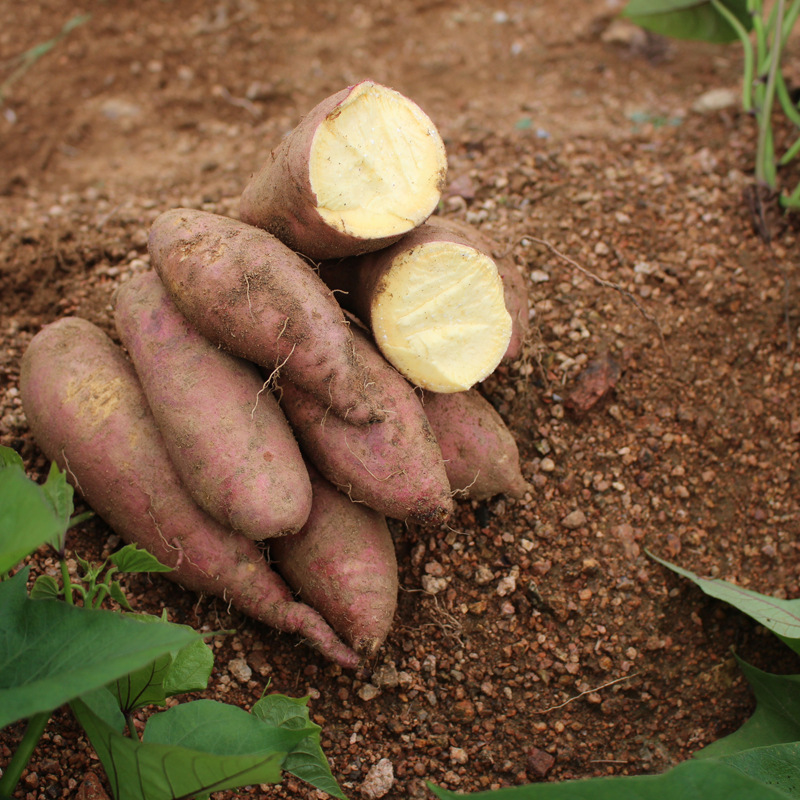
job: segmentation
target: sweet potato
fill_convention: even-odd
[[[396,606],[398,587],[398,569],[393,541],[384,516],[362,504],[354,503],[336,489],[309,464],[313,495],[312,510],[307,523],[299,533],[269,541],[269,554],[275,568],[307,604],[319,611],[337,633],[363,657],[370,658],[376,654],[391,629]]]
[[[307,519],[311,508],[311,485],[300,451],[287,420],[271,392],[263,389],[261,376],[255,365],[218,348],[194,329],[176,307],[155,272],[145,272],[124,283],[115,294],[115,320],[118,333],[130,356],[175,468],[195,501],[220,523],[255,540],[298,532]]]
[[[354,501],[361,502],[389,517],[434,523],[443,521],[452,511],[453,504],[442,455],[419,400],[411,387],[383,358],[365,334],[354,325],[353,332],[357,351],[374,376],[374,390],[387,414],[386,421],[356,427],[326,412],[325,405],[288,381],[281,380],[279,394],[281,404],[305,455],[324,476]]]
[[[504,362],[514,360],[520,356],[529,328],[529,300],[525,279],[516,264],[512,255],[500,253],[501,247],[478,229],[459,219],[435,216],[428,219],[428,224],[451,231],[463,237],[473,246],[493,259],[502,280],[505,305],[511,317],[512,329],[508,347],[503,357]]]
[[[199,508],[179,481],[133,369],[119,348],[97,327],[82,319],[64,318],[43,328],[31,342],[21,361],[21,399],[32,433],[45,454],[65,469],[71,482],[91,506],[125,541],[135,541],[175,570],[167,575],[188,589],[219,596],[244,613],[279,630],[303,636],[329,658],[348,668],[358,665],[358,656],[344,644],[315,610],[294,600],[284,581],[268,567],[254,541],[226,529]]]
[[[497,367],[507,349],[513,324],[504,302],[502,281],[491,257],[474,246],[461,235],[441,226],[427,223],[417,228],[390,247],[378,252],[322,265],[319,274],[331,288],[339,291],[336,299],[370,327],[378,347],[388,361],[412,383],[424,389],[439,392],[463,391],[484,379]]]
[[[424,393],[423,407],[440,446],[452,490],[468,498],[480,500],[502,493],[519,500],[531,488],[521,474],[518,448],[513,436],[493,406],[476,389],[465,392],[446,394]]]
[[[295,253],[266,232],[236,220],[192,209],[174,209],[161,214],[152,225],[149,242],[152,264],[179,309],[200,333],[217,345],[272,372],[278,370],[326,404],[335,413],[358,425],[384,417],[365,391],[370,378],[355,355],[350,330],[339,305],[314,271]]]
[[[381,249],[423,222],[436,209],[444,183],[447,163],[444,145],[432,121],[419,107],[398,92],[368,80],[339,92],[319,103],[270,155],[264,165],[249,181],[240,200],[241,219],[270,231],[293,249],[317,261]]]

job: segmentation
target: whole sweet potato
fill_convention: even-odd
[[[281,143],[245,187],[240,204],[240,217],[246,222],[267,229],[293,249],[317,261],[371,251],[384,247],[421,223],[433,212],[439,201],[447,167],[445,147],[432,121],[418,106],[398,92],[370,81],[363,81],[321,101]]]
[[[355,354],[350,329],[335,298],[314,271],[296,254],[267,232],[233,219],[193,209],[174,209],[161,214],[152,225],[149,242],[152,263],[176,305],[197,330],[215,344],[266,369],[269,373],[278,371],[315,396],[334,412],[357,425],[384,417],[365,390],[370,378]]]
[[[370,658],[375,655],[388,634],[393,621],[398,591],[398,569],[393,541],[384,516],[364,505],[352,502],[309,466],[313,495],[312,509],[307,523],[299,533],[270,540],[269,555],[276,569],[307,604],[319,611],[337,633],[363,657]]]
[[[476,389],[467,392],[440,394],[426,392],[423,399],[424,409],[442,451],[451,488],[463,496],[479,500],[503,493],[519,500],[531,488],[521,474],[517,444],[500,416],[489,402]]]
[[[21,361],[21,398],[33,436],[46,455],[65,469],[71,482],[93,508],[126,541],[138,543],[174,570],[167,575],[188,589],[221,597],[244,613],[281,631],[300,634],[329,658],[348,668],[358,665],[358,656],[339,639],[317,612],[294,599],[284,581],[267,566],[256,543],[221,526],[195,504],[176,474],[134,371],[120,349],[96,326],[79,318],[64,318],[43,328],[31,342]]]
[[[386,412],[386,420],[358,427],[327,413],[325,405],[289,381],[280,381],[280,401],[305,455],[324,476],[354,501],[361,502],[389,517],[434,523],[443,521],[452,512],[453,504],[441,452],[419,400],[411,386],[383,358],[364,332],[354,325],[353,332],[357,351],[374,377],[374,390],[381,406]]]
[[[128,351],[175,468],[196,502],[220,523],[255,540],[296,532],[304,525],[311,508],[311,486],[301,453],[287,421],[271,391],[265,390],[257,366],[220,349],[195,330],[175,306],[156,273],[146,271],[121,286],[115,296],[115,322],[120,338]]]

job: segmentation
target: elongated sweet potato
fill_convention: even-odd
[[[365,391],[370,379],[355,354],[349,327],[334,297],[310,266],[270,234],[242,222],[206,212],[188,209],[175,209],[161,214],[152,225],[149,242],[152,264],[180,311],[205,338],[238,356],[261,365],[270,372],[277,370],[324,402],[335,413],[358,425],[383,418]]]
[[[365,334],[354,325],[353,332],[357,351],[374,376],[376,396],[387,415],[386,420],[365,426],[355,426],[327,413],[325,406],[306,392],[287,381],[281,381],[279,395],[281,404],[305,455],[327,479],[356,502],[363,502],[386,516],[426,523],[440,523],[452,512],[453,504],[441,452],[421,405],[411,386],[386,362]]]
[[[115,323],[121,339],[127,349],[176,470],[195,501],[221,524],[256,540],[300,531],[311,510],[311,486],[300,451],[288,422],[271,392],[265,389],[257,366],[221,350],[194,329],[174,304],[155,272],[141,273],[120,287],[115,296]]]
[[[319,268],[322,279],[337,292],[337,300],[370,327],[379,349],[390,363],[414,385],[436,392],[463,391],[484,379],[497,367],[507,349],[513,324],[504,303],[503,284],[494,261],[460,234],[440,225],[425,223],[388,248],[355,258],[326,263]]]
[[[263,167],[251,178],[241,197],[240,214],[242,220],[270,231],[292,249],[318,261],[372,251],[384,247],[423,222],[437,206],[445,178],[447,162],[444,145],[430,118],[415,104],[396,91],[368,80],[340,91],[318,104],[270,155]]]
[[[319,611],[337,633],[363,657],[370,658],[375,655],[390,631],[396,607],[398,587],[398,569],[393,541],[384,516],[362,504],[353,503],[309,465],[313,494],[312,510],[307,523],[299,533],[270,540],[269,555],[276,569],[307,604]]]
[[[126,541],[135,541],[175,570],[167,575],[188,589],[221,597],[244,613],[279,630],[303,636],[329,658],[348,668],[358,665],[358,656],[338,638],[316,610],[294,600],[284,581],[268,567],[256,543],[221,526],[195,504],[176,474],[134,371],[120,349],[97,327],[82,319],[64,318],[43,328],[31,342],[21,361],[21,398],[33,436],[46,455],[65,469],[71,482],[93,508]]]
[[[526,283],[511,254],[499,254],[501,247],[478,229],[461,220],[455,218],[434,216],[428,220],[428,224],[451,231],[461,236],[473,246],[493,259],[502,280],[505,305],[511,317],[512,329],[508,347],[502,360],[510,361],[519,357],[529,329],[529,301]]]
[[[479,500],[502,493],[519,500],[531,487],[521,475],[518,450],[515,440],[500,416],[489,402],[476,389],[465,392],[446,394],[424,393],[423,407],[442,451],[451,488],[463,496]]]

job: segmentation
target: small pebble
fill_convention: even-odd
[[[586,516],[583,511],[578,509],[573,511],[564,517],[561,521],[561,525],[568,530],[575,530],[583,527],[586,523]]]
[[[367,683],[359,689],[358,696],[365,701],[369,701],[380,695],[380,689],[376,686],[370,683]]]
[[[391,789],[394,783],[394,772],[392,763],[388,758],[383,758],[370,768],[365,779],[361,785],[360,790],[361,794],[369,800],[376,800],[385,796]]]
[[[231,660],[228,664],[228,670],[235,679],[240,683],[246,683],[252,678],[252,670],[243,657]]]

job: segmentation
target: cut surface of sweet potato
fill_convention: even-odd
[[[343,102],[320,123],[312,141],[309,159],[310,185],[317,198],[317,210],[325,221],[336,230],[363,238],[384,237],[404,233],[426,219],[434,210],[439,200],[442,181],[446,168],[446,157],[443,144],[433,123],[418,106],[394,90],[365,80],[354,88]]]
[[[373,303],[371,323],[376,341],[387,359],[416,385],[438,392],[463,391],[483,379],[494,370],[505,352],[510,337],[511,321],[504,304],[502,285],[493,261],[475,249],[450,242],[432,242],[417,248],[398,258],[384,276],[381,291],[377,292]]]

